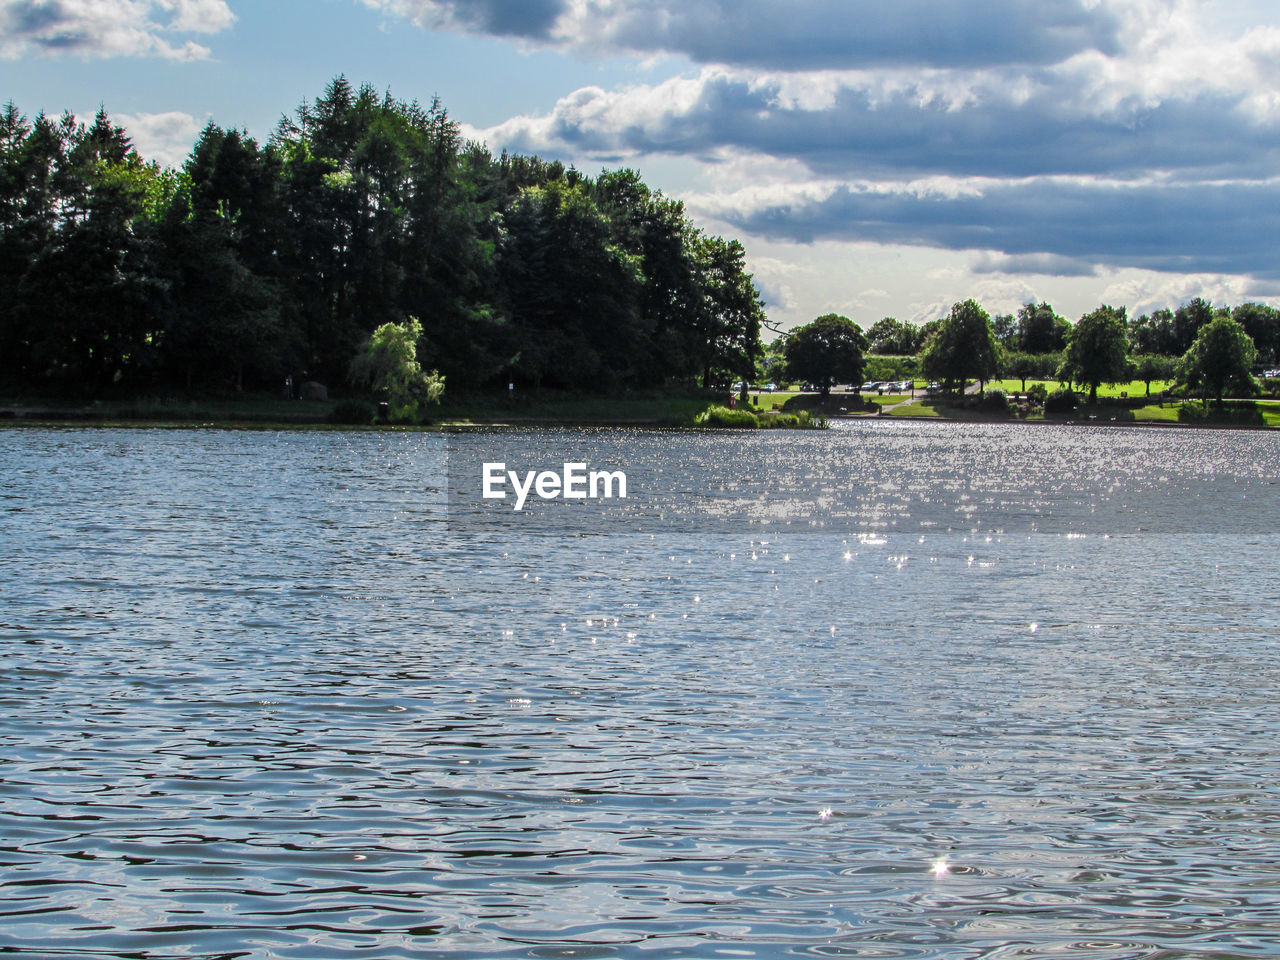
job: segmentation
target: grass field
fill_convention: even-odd
[[[918,401],[894,409],[889,412],[889,416],[944,418],[941,409],[926,401],[916,400]],[[949,420],[951,415],[959,413],[959,411],[947,411]]]
[[[1162,406],[1153,404],[1133,409],[1133,413],[1135,422],[1178,422],[1178,406],[1173,404]]]
[[[1147,395],[1146,385],[1144,381],[1131,381],[1133,382],[1110,385],[1106,384],[1099,385],[1098,397],[1142,397]],[[1005,379],[988,382],[987,389],[1000,389],[1009,394],[1021,394],[1023,381],[1016,379]],[[1043,384],[1050,394],[1064,386],[1056,381],[1038,381],[1029,379],[1025,382],[1028,388],[1037,382]],[[1155,395],[1172,385],[1172,381],[1153,381],[1151,385],[1151,395]]]

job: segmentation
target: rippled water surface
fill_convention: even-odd
[[[630,431],[536,431],[520,439],[554,459],[585,444],[625,465],[673,510],[710,499],[755,519],[725,529],[612,527],[538,530],[515,512],[450,517],[447,465],[510,442],[506,436],[0,429],[0,956],[105,958],[716,957],[1072,958],[1276,956],[1280,937],[1279,542],[1280,439],[1270,433],[861,423],[826,431],[749,437]],[[862,520],[833,531],[808,521],[854,504]],[[804,524],[757,524],[802,501]]]

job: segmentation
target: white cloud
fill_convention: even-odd
[[[211,50],[193,41],[173,34],[216,33],[229,27],[235,18],[225,0],[0,0],[0,58],[12,59],[32,53],[48,55],[71,54],[86,58],[123,57],[155,57],[177,60],[207,59]]]
[[[161,113],[121,114],[112,118],[126,129],[136,149],[146,160],[154,160],[165,166],[180,166],[188,157],[195,141],[203,128],[204,122],[185,112],[172,111]]]
[[[702,165],[680,196],[691,213],[758,243],[855,244],[963,252],[962,281],[1006,300],[1049,282],[1074,289],[1105,277],[1250,276],[1255,285],[1280,276],[1270,252],[1280,243],[1280,226],[1270,214],[1280,200],[1280,26],[1257,20],[1245,31],[1208,22],[1216,7],[1198,0],[1056,0],[1032,6],[1013,0],[981,5],[918,0],[804,0],[788,5],[755,0],[546,0],[538,5],[538,31],[519,28],[510,3],[465,4],[457,0],[364,0],[378,7],[416,10],[418,20],[440,28],[499,31],[576,52],[676,52],[703,66],[694,73],[623,88],[587,87],[564,96],[546,114],[516,117],[477,134],[492,147],[539,153],[579,164],[623,162],[645,170],[654,158],[679,157]],[[772,267],[760,276],[798,309],[809,309],[798,283]],[[1027,41],[1021,52],[1002,45],[1008,23]],[[926,28],[948,36],[921,39]],[[922,296],[919,310],[936,306]]]
[[[1258,296],[1250,292],[1251,284],[1246,277],[1217,274],[1196,274],[1178,275],[1133,271],[1127,271],[1125,275],[1108,284],[1101,292],[1098,302],[1127,306],[1129,316],[1134,317],[1163,308],[1174,309],[1196,297],[1201,297],[1214,304],[1234,306]]]

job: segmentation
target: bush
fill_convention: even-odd
[[[1044,403],[1045,413],[1063,413],[1072,411],[1077,407],[1078,399],[1074,391],[1067,389],[1060,389],[1048,395]]]
[[[720,405],[714,405],[696,415],[694,422],[696,426],[724,427],[752,429],[760,427],[760,422],[756,415],[750,411],[733,409]]]
[[[1010,408],[1008,397],[1003,390],[999,389],[986,390],[981,400],[980,409],[994,413],[1008,413]]]
[[[1029,401],[1035,404],[1043,406],[1048,398],[1048,388],[1042,383],[1034,383],[1027,389],[1026,394]]]
[[[1261,411],[1252,403],[1235,405],[1225,404],[1207,404],[1188,402],[1179,407],[1178,420],[1185,423],[1214,424],[1237,426],[1265,426],[1265,420]]]
[[[365,400],[357,399],[350,399],[338,402],[329,414],[327,420],[330,424],[353,425],[372,425],[376,416],[376,411],[373,405]]]

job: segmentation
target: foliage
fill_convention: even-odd
[[[1236,307],[1231,314],[1232,319],[1239,323],[1254,343],[1259,361],[1273,365],[1280,361],[1280,310],[1264,304],[1249,302]]]
[[[1142,315],[1129,324],[1128,336],[1133,351],[1138,354],[1156,354],[1164,356],[1182,356],[1189,349],[1200,329],[1223,311],[1215,309],[1207,300],[1197,297],[1173,310],[1161,309],[1155,311],[1150,315]]]
[[[1146,395],[1150,395],[1152,382],[1174,380],[1177,374],[1178,363],[1174,358],[1153,354],[1143,354],[1132,358],[1133,373],[1136,379],[1144,382],[1146,389]]]
[[[867,339],[857,325],[847,318],[836,314],[826,314],[803,326],[792,331],[785,348],[788,372],[793,379],[814,382],[824,397],[829,394],[831,386],[837,382],[861,382]]]
[[[800,429],[825,429],[828,425],[827,417],[803,409],[793,412],[769,411],[758,413],[743,409],[731,409],[722,405],[712,405],[695,416],[693,425],[703,427],[720,427],[740,429],[779,429],[783,428]]]
[[[999,372],[1001,354],[988,314],[973,299],[955,304],[947,317],[930,337],[921,357],[921,367],[925,377],[944,382],[950,387],[967,379],[983,381],[994,378]]]
[[[996,413],[1008,413],[1011,408],[1007,394],[1001,389],[991,389],[984,392],[980,405],[984,411]]]
[[[1044,383],[1034,383],[1029,387],[1025,391],[1028,400],[1035,404],[1043,406],[1048,398],[1048,390]]]
[[[1179,406],[1176,416],[1179,422],[1202,424],[1215,424],[1237,426],[1265,426],[1265,419],[1261,410],[1251,403],[1238,405],[1232,404],[1187,402]]]
[[[1030,354],[1042,354],[1059,352],[1065,349],[1071,327],[1070,323],[1064,318],[1056,314],[1052,306],[1045,302],[1039,304],[1027,303],[1018,310],[1016,330],[1016,343],[1018,350]]]
[[[422,333],[422,326],[416,318],[410,318],[404,323],[386,323],[374,330],[351,362],[351,380],[371,390],[373,395],[389,405],[392,420],[412,422],[419,420],[421,404],[438,403],[444,390],[444,378],[436,371],[424,373],[417,359],[417,343]]]
[[[1078,397],[1074,391],[1067,389],[1060,389],[1048,394],[1044,402],[1045,414],[1070,412],[1078,406]]]
[[[749,410],[741,409],[734,409],[721,405],[712,405],[697,415],[694,421],[696,426],[741,428],[754,429],[760,426],[758,417]]]
[[[1003,355],[1001,374],[1006,378],[1020,380],[1020,392],[1026,392],[1026,381],[1030,379],[1045,380],[1054,378],[1062,364],[1063,356],[1058,353],[1043,353],[1037,354],[1021,352],[1014,352]]]
[[[1178,381],[1191,389],[1198,389],[1202,397],[1211,396],[1220,401],[1229,386],[1244,394],[1252,395],[1258,391],[1249,372],[1257,353],[1254,344],[1240,323],[1223,314],[1202,327],[1178,367]]]
[[[1080,319],[1071,331],[1061,375],[1069,381],[1089,386],[1091,403],[1097,401],[1097,388],[1102,383],[1113,383],[1130,380],[1132,372],[1127,359],[1128,345],[1125,324],[1125,309],[1103,305]]]
[[[919,372],[919,359],[914,356],[884,356],[870,355],[865,358],[865,364],[862,376],[863,380],[888,381],[915,380]]]
[[[916,354],[923,342],[921,328],[898,320],[892,317],[886,317],[874,324],[866,333],[869,346],[867,352],[883,355],[901,355]]]
[[[260,145],[241,131],[207,125],[181,170],[165,170],[144,161],[103,110],[89,127],[71,117],[26,119],[12,104],[0,113],[0,374],[17,385],[86,391],[226,387],[279,390],[287,379],[338,384],[350,373],[349,359],[374,331],[411,315],[423,319],[418,350],[457,387],[556,386],[599,393],[700,382],[705,388],[754,377],[763,309],[740,243],[706,234],[690,223],[681,204],[648,188],[633,170],[606,171],[594,178],[537,157],[494,156],[465,139],[441,103],[406,102],[338,77],[316,98],[282,119],[267,145]]]

